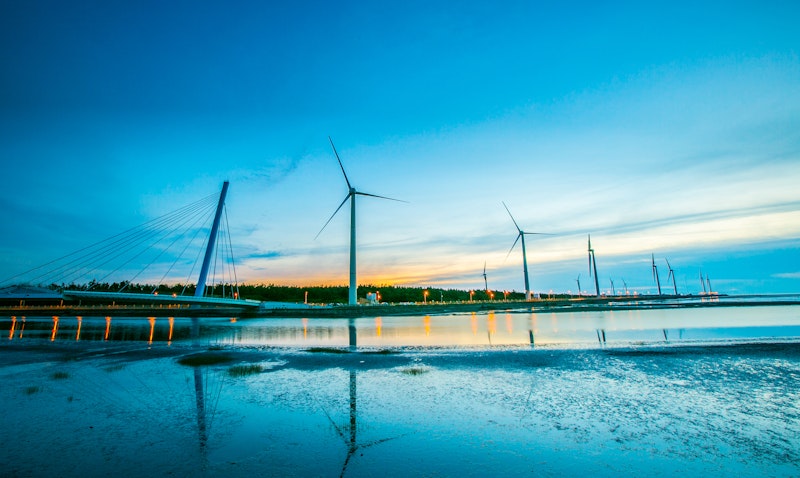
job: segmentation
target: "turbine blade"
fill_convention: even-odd
[[[503,205],[507,211],[512,220],[513,223],[520,233],[522,233],[522,230],[521,230],[510,212],[510,211],[504,202],[502,202]]]
[[[522,235],[521,231],[516,238],[512,246],[507,254],[506,259],[507,259],[510,254],[513,250]]]
[[[331,221],[333,218],[347,201],[347,200],[351,198],[351,194],[348,194],[342,202],[337,208],[327,221],[322,228],[315,237],[315,241]]]
[[[521,231],[522,234],[529,235],[555,235],[557,234],[549,233],[531,232],[529,232]]]
[[[334,145],[330,136],[329,135],[329,140],[341,169],[342,171],[348,187],[348,189],[351,189],[352,187],[347,176],[337,151]]]
[[[355,194],[358,195],[366,196],[385,199],[399,202],[408,203],[408,201],[393,198],[377,195],[366,193],[356,191]]]

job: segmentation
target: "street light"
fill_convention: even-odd
[[[424,303],[427,303],[427,296],[429,292],[426,290],[425,289],[423,296],[424,294]]]
[[[473,300],[474,291],[472,290],[470,290],[470,302],[474,301]]]

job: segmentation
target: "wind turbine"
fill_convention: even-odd
[[[674,271],[671,267],[670,263],[669,263],[668,259],[665,258],[666,263],[669,271],[668,277],[668,281],[669,281],[671,277],[673,284],[674,293],[676,296],[678,295],[677,290]]]
[[[611,292],[612,296],[614,296],[616,295],[615,290],[614,283],[613,279],[609,278],[611,286]]]
[[[623,277],[622,280],[624,287],[626,297],[629,293],[626,281],[625,281]]]
[[[400,200],[391,198],[357,191],[350,183],[337,151],[330,137],[329,140],[341,169],[348,188],[348,193],[340,205],[334,212],[316,236],[315,239],[319,236],[346,202],[350,199],[350,260],[348,305],[357,305],[357,299],[356,259],[356,196],[360,195],[379,198],[401,202],[407,202]]]
[[[488,285],[486,270],[486,261],[484,264],[483,273],[482,275],[484,279],[485,285],[485,290],[488,297],[489,292]]]
[[[708,287],[708,292],[709,294],[713,294],[712,290],[713,290],[711,286],[710,281],[708,274],[706,276],[706,280]]]
[[[596,296],[600,298],[599,284],[597,275],[596,266],[595,252],[591,245],[591,239],[589,234],[588,237],[588,248],[589,270],[589,274],[591,278],[594,270],[594,275],[596,290]]]
[[[543,235],[547,233],[526,232],[521,229],[516,222],[505,203],[503,201],[503,204],[518,231],[518,234],[507,256],[510,255],[517,243],[521,238],[521,244],[523,256],[523,265],[525,288],[525,294],[526,300],[531,300],[531,295],[527,263],[526,249],[524,235]]]
[[[704,295],[707,294],[706,284],[705,284],[702,273],[702,269],[700,269],[699,273],[699,277],[703,292]]]
[[[580,278],[580,274],[579,273],[576,279],[578,288],[578,294],[579,296],[582,295],[581,292]]]
[[[659,276],[658,275],[657,267],[654,260],[654,254],[651,254],[651,259],[653,276],[656,281],[658,290],[658,295],[662,295]]]

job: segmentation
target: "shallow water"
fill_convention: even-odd
[[[0,345],[0,399],[6,406],[0,417],[0,459],[6,476],[107,476],[124,472],[126,476],[471,476],[530,474],[549,476],[620,476],[800,476],[800,341],[797,337],[798,307],[769,307],[536,314],[487,314],[369,319],[202,319],[198,321],[176,318],[18,318],[1,322],[9,333]],[[180,363],[199,354],[211,364],[192,366]],[[605,331],[607,343],[597,342],[598,331]],[[532,329],[537,344],[528,341]]]
[[[176,360],[199,350],[189,345],[113,346],[70,343],[31,347],[19,342],[1,347],[0,398],[8,406],[0,416],[1,456],[7,476],[108,476],[125,469],[125,476],[474,476],[523,474],[615,476],[624,475],[797,476],[800,470],[800,347],[795,343],[718,346],[532,350],[516,348],[478,351],[418,350],[389,354],[363,353],[313,353],[297,350],[216,346],[209,354],[235,353],[233,362],[191,368]],[[261,365],[260,373],[232,375],[231,367],[244,363]]]
[[[0,319],[0,325],[10,340],[47,339],[54,341],[108,340],[179,343],[200,338],[204,343],[301,347],[318,346],[402,347],[407,346],[463,346],[474,347],[533,344],[537,346],[582,347],[598,345],[623,346],[638,343],[690,343],[694,341],[718,341],[788,339],[800,337],[800,306],[757,306],[753,307],[727,307],[533,313],[508,311],[421,316],[360,318],[356,319],[286,318],[255,319],[213,318],[192,319],[176,317],[7,317]]]

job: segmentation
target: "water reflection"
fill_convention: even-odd
[[[58,316],[53,316],[53,325],[50,340],[53,341],[55,340],[58,328],[59,318]]]
[[[54,341],[141,341],[149,344],[200,343],[204,344],[305,347],[321,346],[350,347],[457,346],[486,347],[502,345],[570,346],[590,346],[600,344],[659,343],[692,340],[724,340],[799,337],[798,306],[770,306],[766,307],[748,307],[571,312],[539,314],[503,311],[503,326],[498,326],[497,312],[439,315],[345,319],[304,318],[300,319],[257,319],[154,317],[12,317],[0,318],[0,326],[7,330],[9,340],[35,339]]]

